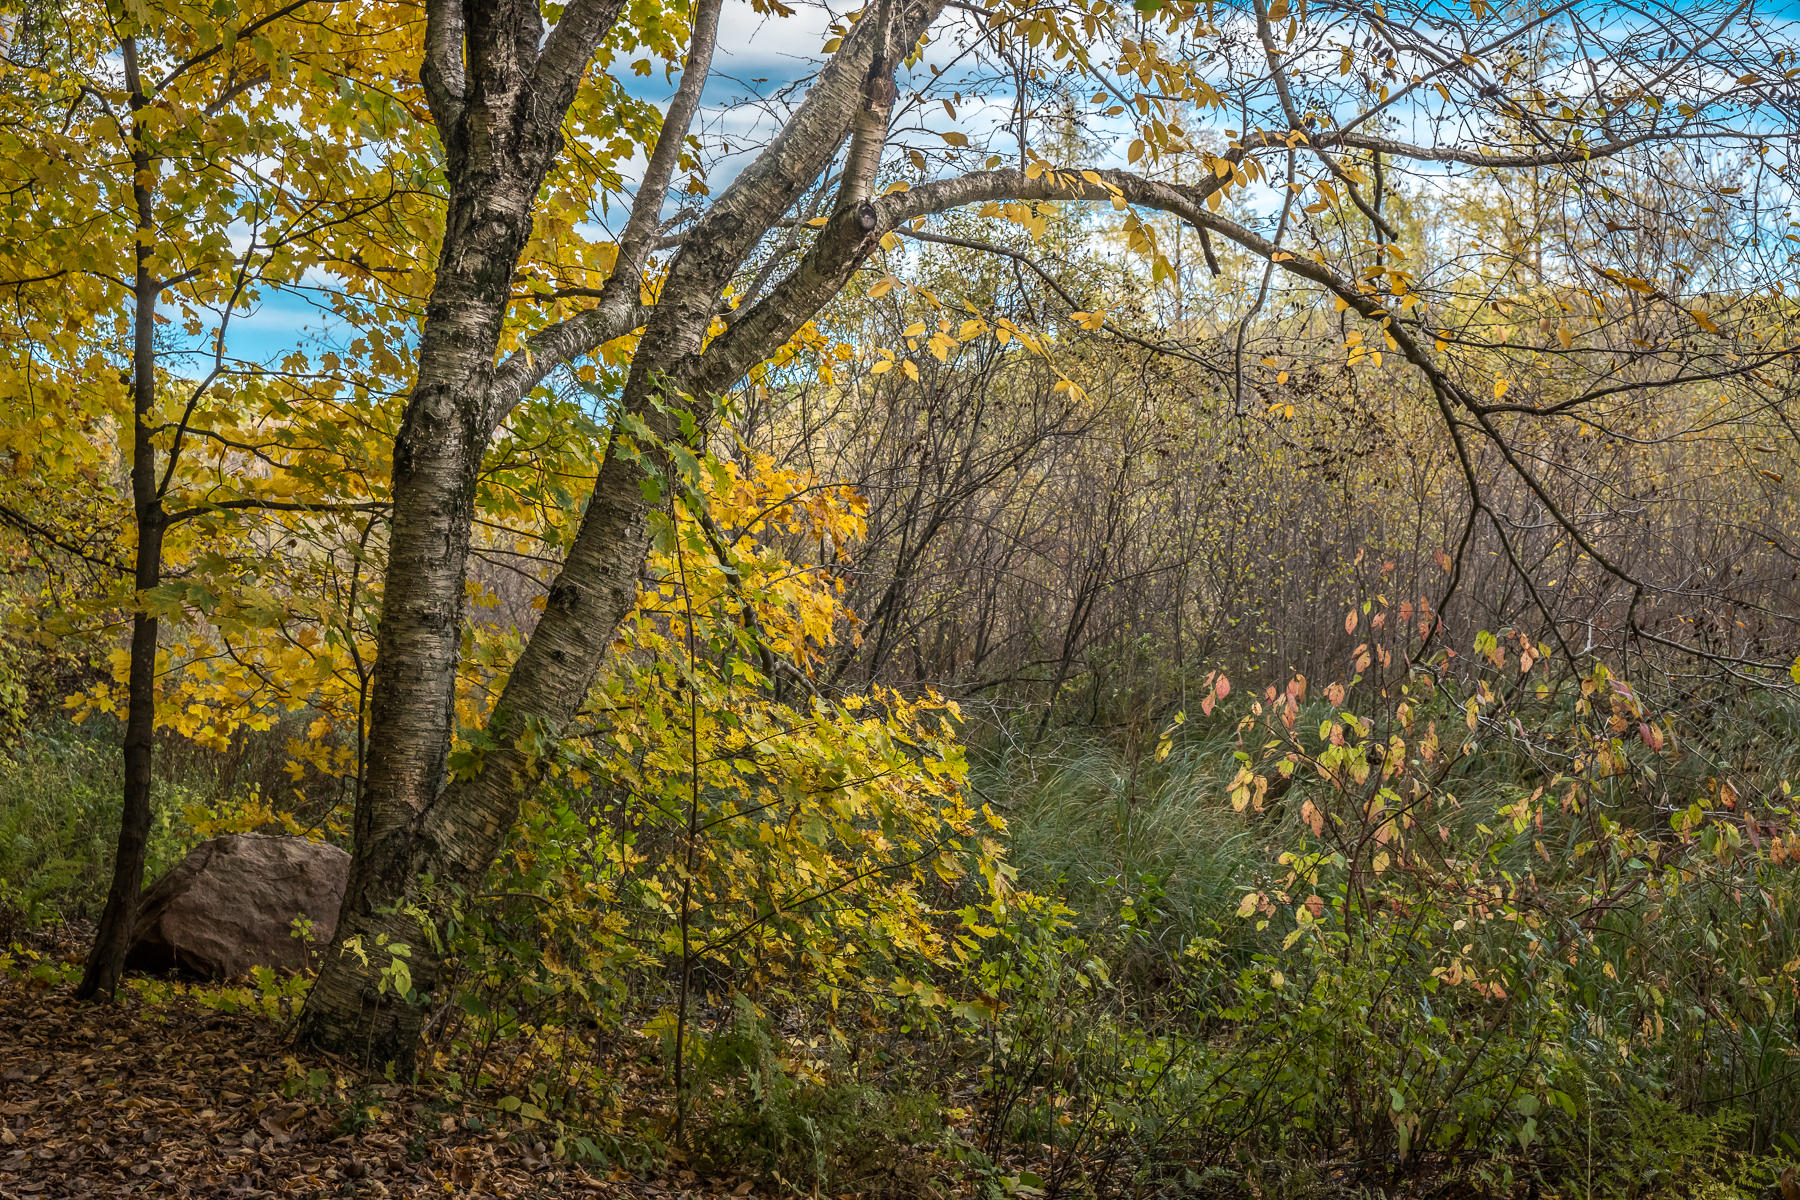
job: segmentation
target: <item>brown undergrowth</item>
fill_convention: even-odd
[[[67,982],[42,972],[0,979],[0,1198],[99,1197],[660,1197],[749,1196],[750,1189],[732,1180],[705,1181],[679,1170],[663,1180],[626,1179],[595,1168],[555,1161],[543,1134],[472,1102],[450,1104],[427,1088],[355,1081],[345,1090],[308,1085],[338,1075],[334,1063],[297,1058],[283,1027],[254,1012],[218,1012],[184,997],[155,1002],[128,991],[113,1005],[77,1005]]]

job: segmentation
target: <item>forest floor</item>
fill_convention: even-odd
[[[293,1085],[300,1067],[281,1027],[257,1014],[218,1012],[190,1003],[149,1004],[127,991],[116,1004],[79,1004],[65,983],[0,977],[0,1200],[133,1197],[631,1197],[635,1200],[701,1200],[709,1195],[747,1197],[748,1187],[681,1176],[657,1182],[613,1176],[552,1160],[543,1142],[416,1088],[379,1084],[360,1089],[353,1104],[309,1100]]]

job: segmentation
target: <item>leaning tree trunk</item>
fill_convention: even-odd
[[[368,1063],[411,1063],[417,1012],[383,980],[396,943],[406,948],[419,990],[427,993],[435,976],[432,948],[402,901],[431,858],[415,853],[419,824],[445,789],[464,607],[464,579],[472,532],[475,489],[490,433],[488,397],[514,273],[531,231],[535,196],[562,146],[560,127],[581,71],[557,69],[583,29],[611,27],[621,0],[572,4],[548,41],[534,0],[503,0],[466,6],[437,2],[428,10],[427,59],[421,74],[444,148],[449,196],[443,240],[419,346],[419,372],[395,443],[392,480],[393,511],[371,696],[369,751],[354,818],[355,853],[333,946],[303,1013],[300,1037],[315,1047],[354,1054]]]
[[[603,462],[574,544],[488,724],[480,767],[466,779],[443,779],[472,491],[483,437],[480,413],[492,418],[524,393],[500,394],[493,365],[509,279],[530,224],[530,205],[541,171],[504,206],[491,202],[492,179],[469,179],[457,172],[458,151],[450,145],[452,211],[421,351],[421,375],[396,454],[396,518],[376,670],[379,678],[371,725],[371,772],[358,808],[356,859],[334,942],[307,1002],[301,1038],[316,1047],[350,1053],[365,1063],[410,1066],[427,999],[439,981],[442,960],[426,922],[445,893],[476,890],[543,768],[542,755],[578,711],[631,604],[648,539],[640,466],[617,454]],[[673,260],[637,351],[622,403],[667,439],[675,436],[674,408],[726,388],[809,318],[836,287],[807,289],[805,302],[773,305],[700,353],[722,291],[749,252],[825,169],[854,129],[837,211],[809,257],[831,260],[806,276],[809,283],[841,282],[874,243],[862,213],[894,97],[892,68],[941,8],[941,0],[901,1],[859,22],[780,135],[727,188]],[[449,429],[414,413],[427,408],[426,376],[453,347],[463,359],[443,409],[461,424]],[[651,242],[657,205],[638,204],[623,246]],[[395,943],[408,947],[403,959],[415,996],[400,996],[392,986]],[[459,283],[472,239],[506,230],[481,245],[482,272]],[[691,57],[682,83],[697,102],[707,63]],[[639,265],[622,256],[613,278],[635,293]],[[484,210],[484,222],[457,222],[458,202]],[[501,372],[509,387],[526,388],[537,376],[523,376],[510,366]],[[712,29],[697,19],[695,49],[710,51]],[[684,134],[689,112],[663,134],[658,150]],[[452,327],[451,317],[479,312],[481,319]],[[448,75],[441,65],[427,72],[428,87]],[[467,89],[470,97],[492,97],[493,85]],[[453,288],[465,299],[459,305],[439,302]],[[529,176],[516,171],[503,179],[517,188]],[[406,656],[424,652],[424,669]]]

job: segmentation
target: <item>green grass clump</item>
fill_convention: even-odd
[[[1058,896],[1074,910],[1077,930],[1090,937],[1126,934],[1155,941],[1176,952],[1191,938],[1214,936],[1219,916],[1236,907],[1239,885],[1252,877],[1263,852],[1263,836],[1229,808],[1226,784],[1236,768],[1229,722],[1219,722],[1225,733],[1184,739],[1162,763],[1147,754],[1134,757],[1099,739],[1072,740],[1029,756],[1015,754],[990,760],[978,771],[978,785],[999,804],[1011,827],[1009,854],[1027,888]]]
[[[117,835],[121,794],[120,757],[114,730],[58,724],[48,729],[28,729],[0,752],[0,942],[55,922],[93,920],[104,904]],[[152,879],[179,858],[191,839],[181,813],[187,790],[179,781],[158,778],[153,796],[153,823],[146,869]]]

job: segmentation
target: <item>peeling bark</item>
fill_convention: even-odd
[[[634,598],[648,537],[640,467],[620,455],[608,456],[543,615],[510,675],[485,732],[490,746],[472,777],[444,778],[475,481],[489,432],[543,372],[494,362],[510,279],[530,228],[530,204],[557,148],[553,134],[523,120],[504,82],[522,76],[524,36],[507,39],[495,13],[469,10],[467,94],[459,103],[445,82],[455,74],[442,62],[427,67],[442,95],[432,108],[457,116],[445,138],[453,198],[420,353],[420,373],[395,450],[395,515],[372,707],[370,764],[356,813],[357,852],[338,932],[302,1017],[302,1038],[373,1064],[410,1065],[424,1008],[382,988],[383,941],[405,943],[414,988],[429,997],[442,964],[418,918],[439,899],[422,881],[465,892],[477,886],[543,769],[531,747],[553,742],[579,709]],[[787,125],[720,196],[671,263],[634,358],[623,401],[662,437],[674,437],[679,406],[703,401],[736,380],[754,351],[748,332],[733,338],[737,351],[701,350],[721,293],[752,250],[828,167],[847,137],[853,143],[838,210],[809,255],[823,277],[845,278],[873,244],[875,219],[867,197],[893,102],[892,70],[942,8],[942,0],[876,5],[854,28]],[[646,203],[628,228],[626,254],[609,285],[625,295],[538,337],[564,357],[593,349],[636,306],[637,273],[651,243],[655,207]],[[665,188],[674,153],[666,136],[653,155],[649,186]],[[543,65],[560,43],[561,25],[545,43]],[[695,100],[705,71],[692,74]]]

